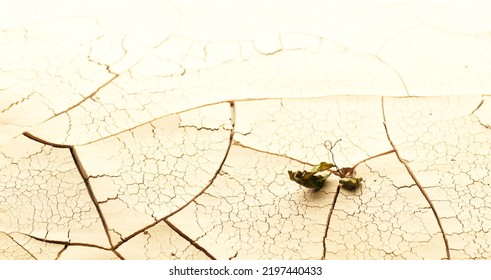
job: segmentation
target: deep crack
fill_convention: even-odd
[[[445,245],[447,259],[450,260],[450,254],[448,241],[440,219],[435,207],[434,206],[428,195],[412,171],[407,163],[400,155],[395,145],[391,139],[387,126],[384,103],[384,97],[381,97],[381,105],[383,116],[383,123],[386,133],[388,140],[393,148],[398,159],[402,163],[406,169],[408,173],[418,187],[420,191],[423,195],[430,206],[433,213],[435,217],[441,232]]]

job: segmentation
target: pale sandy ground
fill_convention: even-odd
[[[0,259],[491,259],[491,250],[491,1],[56,1],[1,1],[0,9]],[[316,193],[289,180],[287,170],[303,170],[332,157],[322,143],[342,139],[332,150],[340,167],[357,165],[357,173],[365,179],[361,187],[353,191],[338,188],[335,178]]]

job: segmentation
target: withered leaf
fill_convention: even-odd
[[[358,187],[363,180],[363,178],[359,176],[355,176],[357,177],[350,177],[340,178],[339,180],[339,184],[343,187],[349,189],[354,189]]]
[[[290,180],[294,181],[299,184],[305,187],[310,188],[319,189],[323,186],[325,181],[330,175],[332,171],[330,168],[336,166],[331,163],[321,162],[321,163],[313,167],[311,171],[298,171],[294,172],[292,171],[288,171],[289,176]],[[322,175],[314,175],[324,171],[329,171],[329,173]]]

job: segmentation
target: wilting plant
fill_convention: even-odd
[[[290,180],[291,180],[305,187],[310,188],[317,190],[322,188],[327,178],[332,174],[333,174],[339,177],[339,184],[343,187],[349,189],[354,189],[358,187],[364,179],[360,176],[357,176],[354,168],[346,167],[340,168],[335,164],[334,155],[332,152],[333,147],[341,140],[338,140],[332,145],[328,149],[330,152],[334,163],[322,162],[312,168],[311,171],[293,171],[289,170],[288,172]],[[326,143],[331,141],[327,141],[323,144],[327,149]]]

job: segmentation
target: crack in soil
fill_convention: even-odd
[[[402,159],[395,145],[390,137],[388,129],[387,124],[384,105],[384,98],[382,95],[381,99],[381,103],[383,118],[383,123],[386,133],[388,140],[393,148],[394,151],[398,159],[404,166],[411,177],[423,195],[430,206],[433,213],[436,219],[442,235],[444,241],[446,252],[446,259],[450,260],[450,254],[448,242],[447,238],[437,211],[428,195],[410,168],[406,161]]]
[[[323,254],[321,259],[324,260],[327,251],[326,242],[327,237],[330,223],[333,212],[334,211],[337,200],[337,198],[339,194],[341,189],[341,185],[338,185],[336,191],[329,213],[327,218],[326,227],[323,239]],[[393,153],[396,150],[390,150],[385,152],[384,152],[370,157],[359,162],[354,165],[353,164],[352,170],[355,170],[356,167],[365,162],[378,157]]]
[[[109,243],[111,247],[111,251],[115,254],[121,259],[124,259],[123,256],[118,253],[115,249],[111,237],[107,223],[98,203],[89,180],[89,177],[84,169],[76,150],[74,146],[70,145],[64,145],[51,143],[46,141],[27,132],[24,132],[23,135],[28,138],[34,141],[38,142],[42,144],[47,145],[58,148],[65,148],[69,150],[72,156],[74,162],[80,175],[83,180],[86,187],[88,193],[100,218]]]
[[[170,227],[197,249],[199,250],[212,259],[215,260],[216,258],[204,248],[197,243],[171,223],[168,219],[174,215],[179,212],[197,199],[201,195],[212,185],[214,181],[218,176],[224,164],[228,157],[228,155],[234,141],[233,139],[235,131],[235,120],[236,114],[235,109],[235,105],[233,101],[229,101],[230,105],[231,115],[231,119],[230,117],[232,127],[230,131],[229,141],[227,149],[220,165],[216,171],[214,175],[209,181],[205,187],[191,199],[186,203],[174,211],[162,218],[157,220],[153,223],[135,232],[127,237],[123,239],[117,244],[113,247],[116,249],[120,246],[126,242],[139,234],[163,221]]]

